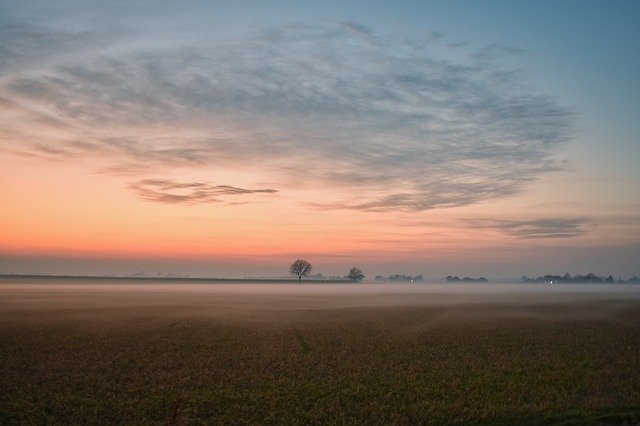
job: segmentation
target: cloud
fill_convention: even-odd
[[[123,28],[96,28],[73,31],[62,30],[21,20],[11,19],[9,11],[0,10],[0,41],[0,73],[19,71],[23,72],[36,67],[41,68],[62,63],[68,58],[67,54],[80,53],[89,57],[96,51],[104,50],[131,33]]]
[[[520,239],[566,238],[575,237],[585,234],[588,230],[584,229],[591,224],[591,220],[587,218],[542,218],[544,219],[524,220],[493,220],[495,219],[469,220],[466,221],[467,225],[473,228],[488,229],[492,229]]]
[[[273,194],[279,191],[272,189],[247,189],[235,187],[227,185],[215,185],[205,182],[181,182],[165,179],[144,179],[130,184],[129,188],[140,197],[147,201],[171,204],[183,204],[216,203],[223,201],[227,196],[243,196],[253,194]],[[228,204],[244,204],[246,201],[239,202],[235,201]]]
[[[479,47],[413,42],[400,37],[377,34],[375,30],[354,22],[310,26],[300,25],[265,29],[229,39],[208,38],[178,45],[125,42],[114,36],[109,38],[115,46],[83,45],[76,34],[12,22],[14,30],[4,34],[10,47],[12,63],[0,69],[0,90],[14,103],[11,118],[20,110],[20,118],[7,126],[2,149],[13,150],[18,138],[22,155],[25,151],[63,158],[99,158],[101,171],[147,178],[193,168],[210,169],[256,170],[280,184],[303,189],[330,189],[334,197],[308,204],[313,207],[382,211],[394,210],[417,211],[443,207],[462,206],[518,194],[532,179],[562,166],[553,156],[557,146],[572,137],[572,111],[558,105],[553,98],[524,87],[523,76],[500,63],[503,54],[517,54],[517,49],[495,46]],[[28,124],[46,119],[60,130],[56,139]],[[9,123],[7,109],[0,104],[0,118]],[[32,42],[21,43],[19,37],[27,31]],[[47,37],[46,49],[36,42]],[[90,46],[96,47],[90,55],[85,54]],[[122,33],[135,40],[135,33]]]

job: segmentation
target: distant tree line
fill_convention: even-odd
[[[462,279],[457,276],[452,276],[450,275],[445,278],[446,283],[447,282],[481,282],[485,283],[489,281],[484,277],[475,278],[467,277],[463,277]]]
[[[310,275],[310,273],[314,266],[308,261],[304,259],[296,259],[289,267],[289,274],[298,278],[298,282],[302,282],[302,277],[307,277],[311,279],[326,280],[328,281],[340,278],[354,282],[360,282],[366,277],[358,267],[352,267],[347,274],[342,277],[326,277],[321,274]]]
[[[356,267],[352,267],[354,268],[351,268],[347,276],[348,279],[353,282],[358,282],[365,278],[365,276],[362,271],[358,268]]]
[[[614,279],[612,275],[605,277],[598,276],[592,273],[585,275],[579,275],[573,276],[566,272],[564,275],[546,275],[535,278],[530,278],[525,275],[522,276],[522,282],[529,283],[545,283],[549,284],[564,283],[623,283],[640,284],[640,277],[634,276],[625,281],[618,277],[618,279]]]
[[[346,276],[345,275],[341,276],[337,275],[325,275],[321,273],[317,273],[315,274],[311,274],[306,277],[307,278],[311,280],[325,280],[329,281],[334,280],[345,280]]]
[[[422,274],[414,276],[411,275],[397,274],[387,276],[377,275],[375,278],[376,281],[400,282],[419,282],[425,280]]]

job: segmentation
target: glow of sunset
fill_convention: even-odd
[[[626,112],[614,116],[610,110],[640,111],[638,81],[629,77],[638,66],[636,50],[640,34],[632,19],[639,11],[584,11],[579,4],[548,13],[567,17],[554,20],[556,39],[538,38],[542,23],[533,14],[491,6],[463,16],[450,3],[426,2],[403,8],[347,2],[310,6],[293,2],[278,13],[257,2],[250,17],[237,3],[191,4],[179,10],[170,2],[132,8],[89,3],[40,6],[23,2],[1,8],[0,29],[3,57],[0,70],[0,273],[123,274],[140,271],[226,277],[285,276],[289,261],[303,256],[314,264],[314,272],[341,275],[351,266],[360,266],[367,275],[402,273],[438,278],[449,273],[506,278],[547,273],[593,273],[628,276],[640,274],[640,170],[631,158],[640,158],[639,121]],[[617,42],[615,49],[569,56],[577,36],[587,43]],[[602,26],[602,39],[592,40],[589,22],[604,22],[603,13],[617,16],[615,28]],[[487,17],[497,14],[521,25],[494,25],[491,33],[484,32]],[[616,40],[616,31],[636,35]]]

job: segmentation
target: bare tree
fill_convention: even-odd
[[[303,259],[298,259],[291,264],[289,269],[289,273],[298,277],[299,283],[303,276],[307,276],[311,271],[312,267],[311,263]]]
[[[354,282],[358,282],[362,280],[365,276],[359,268],[355,267],[354,267],[350,269],[348,276],[349,279]]]

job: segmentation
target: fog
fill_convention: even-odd
[[[100,280],[2,279],[0,283],[0,312],[81,310],[85,311],[112,308],[179,308],[185,312],[208,314],[243,315],[268,311],[322,310],[328,309],[450,306],[454,307],[463,305],[522,306],[595,302],[627,301],[635,303],[640,301],[640,286],[635,285],[599,284],[577,284],[555,285],[529,284],[451,284],[433,283],[411,284],[359,284],[223,283],[170,282],[123,280]]]

